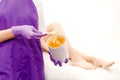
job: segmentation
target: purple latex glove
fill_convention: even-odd
[[[51,61],[55,64],[53,65],[55,65],[59,64],[57,65],[62,66],[62,62],[60,60],[56,61],[53,57],[50,52],[48,52],[50,56]],[[64,63],[68,63],[68,58],[67,60],[66,58]]]
[[[15,37],[22,36],[26,38],[27,39],[41,39],[39,38],[48,34],[42,34],[42,32],[40,32],[35,28],[33,26],[27,25],[23,25],[21,26],[13,26],[11,29],[13,33],[15,36]]]

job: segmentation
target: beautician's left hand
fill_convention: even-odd
[[[62,62],[59,60],[56,61],[53,57],[50,52],[48,52],[50,56],[51,61],[55,64],[53,65],[55,65],[59,64],[57,65],[62,66]],[[68,63],[68,60],[70,60],[66,58],[64,63]]]

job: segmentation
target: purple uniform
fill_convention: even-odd
[[[40,41],[38,40],[30,39],[32,40],[25,39],[25,38],[21,36],[14,39],[5,41],[5,42],[0,43],[0,80],[44,80],[44,67],[42,51]],[[38,17],[37,13],[36,8],[32,0],[2,0],[0,3],[0,30],[3,30],[11,28],[11,26],[27,25],[31,25],[38,29]]]

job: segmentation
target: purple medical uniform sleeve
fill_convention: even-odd
[[[39,40],[31,39],[29,40],[21,36],[19,36],[14,39],[10,40],[0,43],[0,80],[45,80],[44,75],[44,67],[42,51],[40,42]],[[31,25],[38,29],[38,17],[36,9],[32,0],[1,0],[0,5],[0,30],[4,30],[12,27],[13,26],[27,25]]]

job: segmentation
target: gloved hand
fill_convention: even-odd
[[[42,32],[40,32],[35,28],[33,26],[27,25],[24,25],[20,26],[14,26],[11,28],[12,32],[15,36],[15,37],[22,36],[28,39],[41,39],[39,38],[48,34],[42,34]]]
[[[56,61],[53,57],[50,52],[48,52],[50,56],[51,61],[55,64],[53,65],[55,65],[59,64],[57,65],[62,66],[62,62],[60,60]],[[66,58],[64,63],[68,63],[68,60],[70,60]]]

